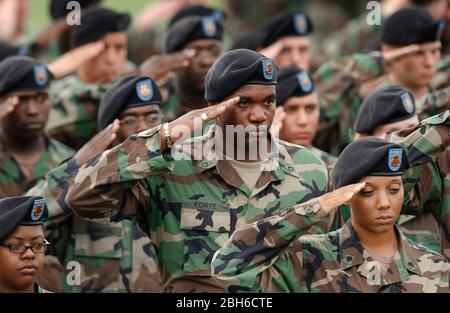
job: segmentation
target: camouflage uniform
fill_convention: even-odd
[[[161,280],[156,263],[155,249],[153,243],[134,221],[128,220],[123,220],[113,225],[107,225],[90,222],[74,215],[64,200],[69,180],[73,178],[74,173],[78,168],[75,160],[71,159],[47,174],[46,179],[39,182],[28,194],[40,195],[46,198],[49,214],[49,218],[45,224],[46,238],[51,244],[52,249],[49,253],[56,256],[62,265],[61,286],[60,292],[161,292]],[[70,272],[72,268],[66,266],[72,261],[77,261],[81,266],[80,285],[69,284],[68,280],[71,276]]]
[[[359,53],[323,64],[314,74],[315,85],[319,95],[319,101],[322,111],[318,134],[316,136],[315,145],[319,148],[337,155],[353,140],[355,134],[352,128],[359,109],[365,97],[376,89],[384,87],[391,84],[384,72],[384,62],[380,52],[372,52],[367,54]],[[434,96],[429,94],[422,99],[415,99],[416,109],[421,120],[447,109],[448,102],[440,101]],[[436,88],[442,88],[449,85],[448,80],[442,77],[446,75],[447,61],[441,61],[438,66],[438,70],[430,86],[430,93],[436,94]]]
[[[438,115],[428,118],[415,128],[395,133],[390,140],[404,146],[408,153],[412,166],[403,176],[405,192],[405,199],[402,213],[417,216],[432,214],[439,225],[440,233],[440,246],[436,239],[436,234],[428,231],[419,231],[411,233],[411,237],[421,243],[428,244],[432,247],[439,246],[443,255],[450,259],[450,165],[450,138],[449,134],[450,128],[449,110]]]
[[[335,164],[338,158],[326,152],[321,150],[314,147],[310,147],[310,150],[318,156],[325,164],[330,174],[331,174]]]
[[[167,121],[172,121],[183,115],[183,114],[188,112],[182,112],[181,100],[175,92],[172,80],[169,80],[160,86],[160,91],[163,99],[163,103],[162,107],[166,122]]]
[[[35,283],[34,286],[35,293],[51,293],[51,292],[40,287],[39,284]]]
[[[324,193],[327,187],[327,171],[323,163],[307,149],[274,140],[273,151],[279,151],[279,160],[271,158],[272,169],[262,170],[253,192],[246,186],[231,164],[224,160],[219,160],[213,151],[206,148],[213,146],[216,126],[212,125],[203,136],[196,136],[186,141],[181,150],[174,148],[176,154],[172,157],[170,151],[160,153],[159,138],[159,126],[132,136],[119,146],[105,152],[82,167],[69,187],[65,202],[80,216],[107,223],[117,221],[126,216],[137,214],[139,220],[148,224],[144,229],[156,243],[158,262],[163,281],[164,291],[185,292],[222,291],[211,277],[211,260],[214,252],[222,246],[237,227],[279,213]],[[187,157],[180,160],[174,156]]]
[[[442,256],[418,246],[403,236],[396,226],[396,231],[399,247],[386,273],[382,275],[378,272],[373,259],[361,244],[350,222],[346,223],[341,229],[322,235],[305,235],[309,227],[320,219],[325,214],[316,198],[309,202],[298,206],[281,216],[270,217],[256,223],[237,229],[226,243],[214,256],[212,264],[213,275],[229,292],[346,292],[377,292],[386,293],[415,292],[449,292],[449,264]]]
[[[97,133],[97,110],[101,99],[108,87],[95,84],[89,84],[81,82],[78,77],[73,75],[52,83],[50,86],[49,93],[51,103],[51,107],[47,129],[50,135],[55,138],[76,150],[80,148]]]
[[[6,150],[0,137],[0,197],[21,196],[40,179],[44,177],[46,173],[57,166],[60,162],[73,156],[74,151],[68,147],[55,140],[50,138],[46,138],[46,148],[44,152],[40,157],[34,167],[33,172],[33,177],[27,179],[25,178],[19,165],[12,155]]]

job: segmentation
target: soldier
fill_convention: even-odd
[[[1,109],[0,117],[2,117],[0,143],[0,193],[1,197],[21,195],[39,179],[43,177],[50,169],[54,168],[57,164],[73,155],[73,150],[45,135],[44,130],[48,118],[49,106],[47,89],[52,77],[46,66],[29,57],[19,56],[12,56],[0,62],[0,95]]]
[[[310,37],[313,30],[313,23],[305,13],[299,12],[297,13],[284,14],[272,18],[260,28],[256,35],[259,37],[259,47],[258,51],[264,55],[271,58],[281,67],[285,67],[290,65],[294,65],[307,71],[311,70],[311,42]]]
[[[435,22],[429,13],[423,9],[415,7],[410,7],[398,11],[387,19],[383,27],[382,36],[382,54],[375,52],[371,54],[357,54],[324,64],[319,69],[314,75],[317,89],[319,93],[319,102],[325,113],[322,117],[315,143],[318,147],[333,154],[338,154],[349,143],[353,140],[354,134],[352,127],[359,108],[364,98],[375,89],[391,85],[399,85],[409,90],[415,99],[417,112],[422,119],[442,110],[434,98],[428,96],[432,90],[430,85],[436,73],[441,49],[440,37],[443,27],[443,22]],[[415,23],[408,23],[414,19]]]
[[[170,121],[194,109],[202,108],[208,106],[204,98],[206,73],[212,65],[223,52],[222,42],[223,28],[222,24],[213,16],[189,16],[180,19],[173,24],[169,29],[167,35],[165,49],[167,54],[152,58],[141,66],[141,72],[145,75],[151,77],[160,84],[164,102],[163,108],[166,119]],[[173,78],[168,81],[166,77],[173,72]],[[161,85],[165,79],[167,82]]]
[[[28,192],[28,194],[40,194],[48,199],[50,220],[46,224],[46,230],[52,233],[46,237],[52,245],[52,254],[57,256],[65,271],[60,280],[61,292],[160,292],[161,279],[157,268],[154,247],[150,239],[133,221],[125,219],[113,225],[108,225],[90,222],[73,214],[64,202],[64,196],[67,191],[67,182],[72,179],[77,169],[91,159],[104,151],[112,145],[118,145],[134,133],[159,125],[162,121],[161,98],[158,88],[150,78],[141,76],[127,76],[119,81],[107,91],[99,106],[98,127],[102,131],[81,148],[74,157],[46,175],[47,180]],[[74,260],[81,265],[80,284],[70,284],[70,269],[67,265]]]
[[[330,171],[333,168],[337,158],[327,153],[312,146],[312,142],[317,130],[319,119],[319,107],[318,96],[314,88],[314,82],[311,76],[308,72],[293,65],[281,69],[278,76],[277,87],[277,108],[272,127],[271,132],[279,127],[279,139],[309,148],[320,157]]]
[[[137,215],[139,220],[146,221],[148,226],[144,229],[156,243],[159,266],[165,291],[180,292],[222,291],[211,277],[211,260],[214,252],[221,247],[236,227],[284,211],[298,203],[302,203],[325,192],[327,187],[327,170],[322,161],[308,150],[292,144],[288,145],[270,137],[268,132],[275,110],[277,68],[273,61],[253,51],[242,49],[231,51],[220,57],[210,69],[206,78],[205,98],[208,102],[208,108],[195,110],[173,121],[132,136],[119,146],[105,152],[81,168],[70,185],[65,199],[70,208],[87,219],[115,222],[127,216]],[[252,144],[266,145],[266,149],[252,158],[250,149]],[[202,124],[215,119],[215,123],[202,135]],[[250,131],[239,134],[234,129],[246,128]],[[234,140],[235,135],[244,140]]]
[[[370,94],[363,102],[358,112],[353,128],[356,133],[355,140],[369,136],[375,136],[380,138],[386,140],[391,133],[405,129],[415,127],[420,123],[416,111],[414,98],[410,92],[400,86],[387,86],[379,89]]]
[[[402,213],[419,216],[424,215],[429,217],[431,213],[438,223],[440,232],[440,251],[450,261],[450,199],[449,195],[450,171],[450,139],[449,135],[450,127],[450,111],[448,110],[435,116],[429,118],[421,122],[417,127],[395,133],[391,136],[390,141],[401,144],[408,152],[410,158],[410,162],[414,165],[404,176],[405,190],[405,200]],[[415,224],[408,228],[414,229]]]
[[[72,27],[70,40],[72,48],[78,47],[99,41],[103,42],[104,48],[93,57],[78,68],[77,75],[72,75],[52,84],[50,91],[51,108],[49,122],[47,129],[50,135],[71,147],[77,150],[97,133],[96,124],[98,105],[106,89],[119,77],[125,74],[127,53],[127,41],[126,30],[130,22],[130,16],[126,14],[120,14],[104,8],[93,8],[83,13],[81,17],[81,25]]]
[[[413,128],[417,126],[419,122],[415,109],[414,99],[410,92],[399,86],[390,86],[381,88],[369,95],[363,102],[359,110],[354,126],[356,133],[356,139],[371,136],[376,136],[386,140],[393,133],[405,129]],[[426,246],[436,252],[440,252],[440,247],[439,226],[436,220],[431,213],[427,212],[418,216],[412,215],[401,214],[398,221],[398,224],[403,234],[413,241]]]
[[[0,293],[42,293],[47,291],[40,288],[36,281],[43,270],[44,264],[44,256],[48,243],[45,239],[42,227],[43,219],[47,216],[47,211],[45,201],[42,197],[9,197],[0,199]]]
[[[336,164],[333,175],[333,184],[337,190],[297,206],[292,210],[279,216],[270,217],[255,223],[238,228],[224,246],[213,256],[212,269],[214,278],[230,291],[272,292],[276,291],[293,292],[375,292],[390,293],[408,292],[449,293],[449,264],[444,257],[412,242],[404,236],[395,224],[403,203],[403,193],[402,172],[409,166],[406,151],[400,146],[375,137],[368,137],[353,142],[343,151]],[[348,203],[352,212],[352,218],[339,230],[322,235],[304,235],[309,227],[325,214],[329,213],[334,205]]]

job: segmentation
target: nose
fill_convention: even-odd
[[[430,67],[434,67],[437,61],[437,59],[434,53],[430,51],[426,51],[424,57],[424,62],[425,66]]]
[[[197,57],[201,66],[205,68],[210,68],[214,63],[216,59],[212,54],[206,51],[202,52],[200,52]]]
[[[266,121],[267,121],[267,116],[266,112],[262,106],[260,105],[253,105],[251,110],[249,114],[249,121],[256,124],[260,124]]]
[[[141,117],[138,120],[136,127],[136,128],[135,132],[138,133],[145,130],[149,128],[149,127],[145,121],[145,118]]]
[[[28,115],[34,116],[39,114],[40,112],[39,107],[35,102],[35,101],[30,100],[32,101],[27,101],[26,106],[25,113]]]
[[[103,56],[105,61],[109,64],[113,64],[115,61],[117,57],[116,56],[116,52],[114,48],[112,47],[106,47],[105,51]]]
[[[377,199],[377,209],[380,210],[385,210],[390,208],[390,203],[389,198],[385,191],[381,191],[378,196]]]
[[[26,252],[22,254],[22,259],[35,259],[36,256],[34,252],[33,252],[31,248],[29,248],[25,251]]]
[[[300,125],[306,125],[308,121],[308,119],[305,111],[301,109],[299,109],[297,114],[296,119],[297,124]]]

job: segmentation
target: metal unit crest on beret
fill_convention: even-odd
[[[273,78],[273,64],[271,59],[264,59],[263,61],[262,59],[263,75],[265,79],[270,80]]]
[[[402,162],[403,149],[401,148],[392,148],[388,150],[388,166],[391,171],[395,172],[399,170],[401,166]]]
[[[151,81],[149,79],[145,79],[147,80],[140,81],[136,83],[136,92],[140,100],[141,99],[143,101],[149,101],[152,99],[153,95],[153,89]]]
[[[206,36],[211,37],[215,36],[217,31],[214,17],[202,17],[202,25],[203,31]]]
[[[297,79],[300,87],[303,92],[310,92],[312,88],[312,82],[308,75],[304,70],[297,75]]]
[[[406,112],[411,113],[414,111],[414,106],[413,101],[410,94],[407,92],[406,92],[401,95],[401,100],[403,107],[404,108]]]
[[[37,199],[39,200],[34,200],[33,206],[31,210],[31,220],[36,221],[38,221],[44,213],[45,201],[44,199]]]
[[[296,13],[293,17],[293,21],[296,32],[300,35],[303,35],[307,33],[307,21],[305,15],[301,13],[297,14]]]
[[[47,71],[45,65],[41,64],[37,64],[39,65],[34,66],[33,70],[34,74],[35,81],[37,85],[41,86],[45,85],[48,81],[48,76]]]

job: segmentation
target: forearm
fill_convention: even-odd
[[[277,275],[276,262],[285,252],[287,247],[301,236],[307,233],[308,229],[325,216],[317,198],[300,205],[280,216],[273,216],[237,229],[223,247],[215,253],[212,263],[212,274],[216,280],[220,281],[230,291],[266,291],[273,278],[279,280],[288,280],[293,278]],[[297,257],[301,251],[297,251],[293,254]],[[263,273],[268,276],[262,279]],[[292,285],[286,282],[282,285]]]
[[[159,135],[159,126],[131,137],[120,145],[99,155],[82,166],[69,186],[66,201],[74,211],[85,218],[94,219],[111,219],[120,214],[125,204],[136,201],[127,198],[136,196],[139,203],[145,203],[147,195],[140,186],[139,181],[151,175],[157,175],[163,172],[170,171],[170,162],[165,159],[160,150]]]

